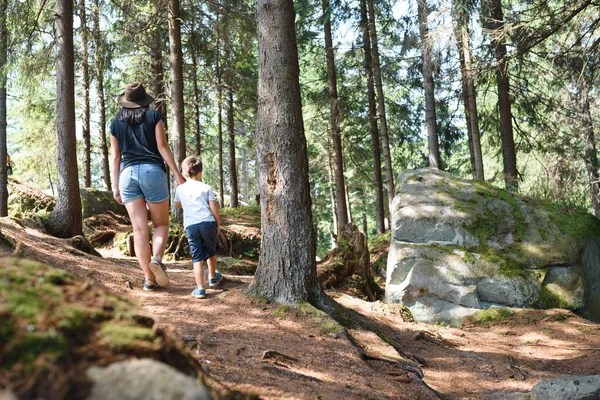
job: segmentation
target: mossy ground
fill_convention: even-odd
[[[170,358],[178,353],[183,361],[188,359],[179,344],[163,331],[153,329],[154,320],[143,316],[139,307],[128,300],[107,295],[89,284],[76,280],[68,273],[33,261],[15,258],[0,258],[0,373],[8,382],[13,382],[12,391],[22,398],[83,398],[88,389],[84,372],[89,365],[105,365],[115,360],[130,357],[148,357],[163,360],[168,352]],[[199,366],[190,364],[189,370],[195,370]]]

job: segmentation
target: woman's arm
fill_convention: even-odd
[[[119,180],[120,170],[121,154],[117,138],[112,135],[110,135],[112,154],[112,185],[113,197],[118,203],[122,204],[122,201],[119,188]]]
[[[176,180],[179,185],[185,183],[185,180],[179,171],[175,163],[173,155],[169,146],[166,139],[166,135],[163,124],[162,120],[157,123],[155,128],[155,132],[158,149],[162,157],[167,164],[169,168],[174,175]]]

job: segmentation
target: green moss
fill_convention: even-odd
[[[73,280],[73,276],[65,271],[58,269],[53,269],[44,274],[44,280],[49,283],[55,285],[61,285],[65,283]]]
[[[387,232],[380,235],[373,235],[369,237],[368,242],[368,248],[371,253],[377,252],[381,247],[385,247],[389,246],[391,238],[391,232]]]
[[[583,238],[591,236],[600,236],[600,220],[592,215],[580,211],[564,208],[556,208],[555,212],[549,212],[549,218],[557,227],[561,233],[577,238]]]
[[[115,347],[118,349],[131,348],[139,346],[150,345],[156,337],[151,328],[147,328],[138,326],[123,325],[109,322],[104,324],[100,330],[99,334],[103,342]]]
[[[57,326],[61,331],[68,332],[78,332],[89,328],[88,319],[88,313],[86,309],[79,306],[67,306],[62,308],[58,312],[57,317],[59,320]]]
[[[331,317],[326,313],[316,308],[309,303],[301,303],[298,307],[298,311],[303,315],[309,316],[313,318],[313,320],[319,327],[320,332],[324,334],[340,334],[345,331],[343,327],[336,320]]]
[[[67,342],[61,332],[55,331],[48,332],[34,332],[28,333],[23,336],[15,338],[8,344],[8,351],[5,359],[3,363],[3,368],[11,366],[18,362],[29,364],[36,360],[40,355],[44,354],[49,355],[53,360],[58,360],[64,357],[68,352]]]
[[[510,317],[514,315],[514,311],[504,308],[492,308],[480,311],[471,316],[465,318],[469,323],[481,323],[485,324],[486,323],[495,321],[505,323]]]
[[[291,307],[287,305],[282,305],[276,310],[272,313],[274,316],[280,319],[286,319],[288,315],[289,311]]]
[[[5,308],[6,310],[24,318],[31,318],[36,316],[48,307],[48,302],[39,297],[35,288],[28,288],[21,292],[14,291],[7,293]]]
[[[502,252],[489,246],[480,246],[474,250],[476,253],[480,254],[482,260],[499,266],[500,273],[507,277],[524,277],[528,274],[523,267],[523,261],[518,258],[524,257],[524,253],[520,247],[516,245],[507,246]]]
[[[253,205],[234,207],[236,208],[225,207],[220,209],[219,212],[220,216],[227,219],[249,222],[251,222],[251,225],[260,228],[261,222],[260,205],[256,204],[251,204]]]
[[[540,227],[538,228],[538,232],[540,236],[543,241],[548,241],[549,238],[548,233],[544,228]]]
[[[13,322],[8,313],[0,313],[0,348],[12,338],[14,333]]]
[[[542,285],[540,293],[540,302],[539,307],[542,308],[548,308],[546,309],[555,308],[569,309],[573,308],[571,304],[559,294],[552,292],[546,287]]]

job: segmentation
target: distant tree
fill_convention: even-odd
[[[169,59],[171,78],[171,104],[172,118],[171,129],[173,144],[173,151],[176,165],[179,168],[186,155],[184,100],[183,65],[183,57],[181,37],[181,12],[179,0],[168,0],[169,40]]]
[[[98,113],[99,117],[98,128],[98,132],[100,139],[100,147],[101,153],[103,178],[106,190],[111,190],[111,180],[109,162],[108,145],[106,135],[106,108],[104,88],[104,82],[105,64],[104,60],[105,54],[105,47],[100,28],[100,4],[99,0],[94,0],[94,7],[92,15],[93,31],[93,39],[95,50],[94,73],[96,86]]]
[[[427,0],[417,0],[422,54],[422,65],[423,81],[425,96],[426,112],[425,110],[428,135],[429,166],[435,168],[442,168],[439,150],[439,141],[438,137],[435,98],[434,87],[432,57],[431,59],[432,47],[431,39],[429,38],[428,17],[429,13],[427,4]]]
[[[56,110],[57,114],[56,125],[57,140],[56,144],[57,176],[56,206],[47,224],[47,228],[50,233],[59,237],[70,237],[82,234],[82,209],[79,186],[76,155],[75,100],[74,89],[75,85],[73,31],[73,2],[69,0],[57,0],[55,18],[56,54],[57,100]]]
[[[6,161],[7,155],[7,74],[8,44],[7,14],[8,8],[8,0],[0,0],[0,164],[0,217],[8,216],[8,192],[7,165]]]
[[[379,137],[377,122],[377,107],[375,97],[375,92],[373,72],[373,65],[371,47],[371,40],[369,30],[369,25],[366,0],[360,0],[361,26],[365,65],[367,76],[367,89],[370,129],[373,158],[376,219],[377,231],[379,235],[385,233],[385,215],[383,199],[383,189],[381,167],[381,159]]]
[[[293,0],[257,0],[257,10],[259,94],[256,146],[261,209],[262,236],[259,266],[250,289],[253,293],[280,303],[294,305],[304,301],[320,302],[321,291],[316,272],[316,241],[312,216],[308,167],[307,147],[302,112],[299,78],[298,52],[296,42],[294,4]]]
[[[230,207],[234,208],[238,206],[238,185],[236,161],[235,129],[234,122],[234,104],[233,91],[232,87],[228,84],[227,99],[227,119],[228,135],[229,157],[229,167],[230,189],[231,189],[230,196]]]
[[[498,105],[500,121],[500,131],[502,146],[504,177],[505,183],[507,190],[518,191],[518,176],[516,154],[512,122],[511,100],[506,40],[506,33],[504,27],[504,20],[501,0],[489,0],[489,16],[486,24],[492,38],[496,61],[495,69],[496,73],[498,96]]]
[[[380,134],[382,145],[384,164],[386,172],[387,191],[388,199],[388,206],[391,206],[395,194],[394,179],[390,151],[388,127],[381,69],[381,64],[380,60],[378,39],[376,25],[376,19],[374,0],[368,0],[369,30],[371,41],[373,65],[373,75],[377,96]]]
[[[345,181],[343,170],[343,150],[341,137],[340,118],[340,111],[337,87],[337,76],[331,28],[331,8],[329,0],[322,0],[325,45],[327,64],[328,85],[330,106],[331,133],[333,152],[333,163],[333,169],[335,193],[332,193],[332,205],[337,221],[337,230],[348,223],[348,210],[346,204]]]
[[[454,20],[455,33],[458,49],[461,72],[462,94],[465,112],[470,151],[471,165],[473,178],[479,180],[484,180],[483,160],[481,146],[479,124],[479,120],[477,108],[475,84],[470,45],[469,18],[468,2],[464,0],[455,0],[453,12]]]
[[[82,116],[82,135],[84,143],[84,160],[83,165],[84,187],[88,188],[91,187],[91,143],[90,120],[90,85],[91,79],[89,71],[88,36],[86,5],[85,0],[80,0],[79,5],[79,12],[81,35],[81,56],[82,78],[83,109]]]

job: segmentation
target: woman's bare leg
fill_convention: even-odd
[[[134,200],[130,201],[125,204],[127,210],[132,224],[134,237],[134,247],[137,260],[144,273],[146,279],[154,282],[155,280],[154,274],[150,271],[149,266],[151,255],[151,251],[149,241],[148,218],[147,216],[146,201],[142,197]]]
[[[169,200],[158,203],[148,203],[149,208],[154,229],[152,239],[152,255],[157,257],[161,261],[167,244],[169,228]]]

